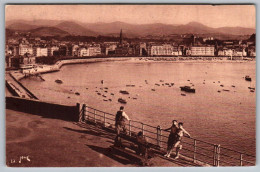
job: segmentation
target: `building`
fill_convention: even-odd
[[[72,48],[72,56],[77,56],[77,54],[79,47],[78,45],[73,45]]]
[[[20,44],[19,45],[19,55],[24,56],[22,55],[28,54],[32,55],[33,54],[33,50],[32,45]]]
[[[35,56],[29,57],[31,56],[28,57],[24,56],[20,58],[20,66],[23,65],[35,64],[36,62],[36,57]]]
[[[96,56],[101,54],[101,48],[99,46],[96,46],[92,47],[88,47],[89,55],[90,56]]]
[[[232,49],[224,48],[223,49],[223,56],[233,56],[233,50]]]
[[[53,56],[54,55],[54,51],[59,51],[59,47],[55,46],[51,46],[53,47],[48,47],[47,50],[48,51],[47,54],[49,56]]]
[[[214,48],[215,50],[214,46],[192,46],[191,49],[191,56],[214,56]]]
[[[150,50],[149,48],[150,52],[150,56],[175,56],[182,55],[182,53],[179,48],[178,46],[173,46],[169,44],[163,44],[161,45],[151,45]]]
[[[90,56],[89,55],[89,50],[85,48],[79,48],[77,52],[77,56],[80,57]]]
[[[139,55],[142,56],[147,56],[147,50],[146,43],[140,43],[139,46],[140,50],[139,51]]]
[[[34,56],[38,57],[43,56],[48,56],[48,52],[47,48],[45,48],[35,47],[34,50],[34,54],[33,52]]]

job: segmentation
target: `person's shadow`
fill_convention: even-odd
[[[129,159],[125,158],[125,156],[121,156],[111,149],[113,148],[104,148],[92,145],[87,145],[86,143],[86,147],[87,146],[93,150],[106,156],[125,165],[129,165],[131,164],[136,165],[136,162]]]

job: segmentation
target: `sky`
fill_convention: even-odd
[[[26,20],[48,19],[55,20],[73,20],[86,23],[107,22],[105,23],[119,21],[134,24],[164,23],[165,24],[186,24],[190,22],[198,22],[210,27],[235,27],[239,26],[242,27],[255,28],[256,19],[255,6],[253,5],[220,5],[216,6],[208,5],[7,5],[5,10],[6,21],[19,19]]]

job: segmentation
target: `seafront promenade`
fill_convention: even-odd
[[[61,120],[59,119],[45,118],[41,116],[7,109],[6,112],[6,164],[11,167],[114,167],[132,167],[139,166],[138,163],[134,162],[123,156],[110,153],[109,146],[113,145],[115,134],[108,132],[97,126]],[[150,162],[151,166],[163,166],[167,167],[190,166],[197,166],[193,163],[181,158],[177,160],[170,159],[166,159],[162,157],[155,157]],[[19,162],[21,156],[29,157],[30,161],[23,159]]]

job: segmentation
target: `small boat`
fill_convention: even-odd
[[[128,93],[130,92],[123,90],[118,91],[122,94],[130,94]]]
[[[186,94],[181,93],[182,96],[186,96]]]
[[[135,87],[135,85],[126,85],[126,87]]]
[[[112,101],[112,99],[107,99],[110,101]]]
[[[223,91],[229,91],[231,90],[226,89],[223,89]]]
[[[96,93],[99,95],[101,95],[101,93]]]
[[[250,76],[246,75],[248,76],[245,76],[245,80],[247,81],[251,81],[252,80]]]
[[[126,104],[127,102],[127,101],[121,98],[119,98],[118,101],[119,103]]]
[[[106,95],[102,95],[104,97],[108,97]]]
[[[76,92],[75,95],[80,95],[80,93],[78,92]]]
[[[250,92],[254,92],[255,91],[251,89]]]
[[[106,92],[107,94],[107,91],[103,91]]]
[[[189,86],[183,86],[179,88],[181,88],[181,92],[182,91],[188,92],[195,93],[195,89]]]
[[[248,89],[255,90],[255,88],[253,87],[247,87],[250,88]]]
[[[223,87],[225,86],[221,84],[220,86]]]
[[[58,79],[54,81],[57,83],[60,84],[64,83],[63,82],[63,81]]]
[[[156,84],[154,85],[159,86],[161,85],[156,83]]]
[[[151,89],[151,91],[155,91],[155,89]]]

